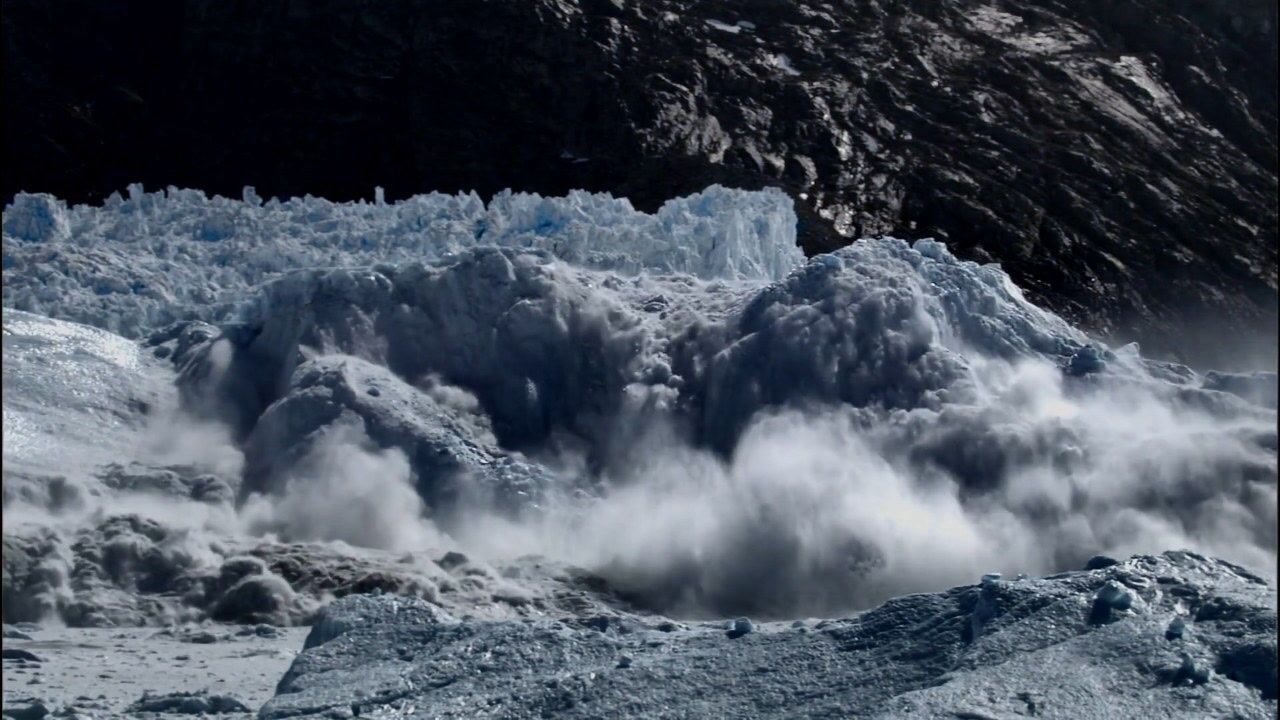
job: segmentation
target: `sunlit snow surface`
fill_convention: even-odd
[[[144,353],[138,344],[104,330],[5,309],[3,331],[3,382],[4,392],[3,451],[6,472],[18,468],[70,469],[65,466],[82,461],[81,470],[135,451],[134,436],[143,424],[137,418],[142,405],[157,405],[165,394],[173,396],[171,371]]]
[[[1274,376],[1205,379],[1185,368],[1143,360],[1135,347],[1108,348],[1028,302],[999,267],[959,261],[932,240],[870,239],[806,261],[795,246],[795,215],[785,194],[712,188],[646,215],[622,200],[579,192],[560,199],[503,193],[486,205],[475,195],[429,195],[394,204],[209,199],[197,192],[140,193],[96,207],[68,207],[47,196],[20,195],[4,216],[6,503],[51,504],[37,492],[11,493],[9,435],[84,407],[86,391],[117,408],[139,364],[100,379],[113,358],[165,356],[183,401],[182,413],[154,412],[136,442],[152,448],[162,435],[168,461],[215,467],[236,491],[235,521],[216,531],[300,541],[339,541],[396,552],[451,545],[492,558],[536,553],[591,568],[644,601],[673,612],[831,613],[866,606],[891,595],[956,585],[989,570],[1043,572],[1076,566],[1090,555],[1195,547],[1269,572],[1276,552],[1276,450]],[[88,343],[83,381],[38,363],[65,335],[67,351]],[[144,340],[145,352],[122,338],[10,312],[11,307],[82,322]],[[217,543],[183,556],[182,574],[217,573]],[[76,410],[70,423],[97,423],[95,412]],[[169,326],[183,317],[222,324]]]

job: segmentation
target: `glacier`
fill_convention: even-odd
[[[335,594],[382,586],[442,605],[522,612],[556,597],[557,567],[583,568],[640,607],[690,617],[746,613],[774,618],[847,613],[905,593],[939,590],[991,571],[1046,573],[1081,566],[1089,556],[1192,548],[1269,573],[1277,552],[1275,376],[1208,375],[1144,357],[1136,346],[1110,347],[1028,301],[1000,267],[958,260],[938,241],[873,238],[806,260],[795,245],[795,213],[784,193],[713,187],[648,214],[608,195],[425,195],[398,202],[261,201],[249,188],[239,201],[176,188],[149,194],[136,186],[99,206],[70,206],[50,196],[19,194],[4,212],[5,622],[53,617],[74,625],[134,624],[210,617],[303,624]],[[446,550],[511,568],[514,575],[480,572],[462,584],[435,557]]]
[[[714,186],[696,195],[668,202],[654,214],[637,212],[626,199],[578,191],[564,198],[543,198],[536,194],[503,192],[486,204],[474,193],[451,195],[433,193],[390,204],[383,203],[380,189],[374,202],[338,203],[311,197],[263,201],[248,187],[239,201],[176,188],[149,193],[133,184],[124,198],[115,193],[100,207],[72,206],[46,194],[18,194],[4,210],[4,306],[81,322],[135,338],[179,319],[226,320],[232,318],[244,293],[266,280],[297,268],[342,267],[438,258],[482,245],[544,249],[571,263],[633,273],[641,271],[685,273],[708,279],[778,279],[804,260],[794,241],[794,212],[789,198],[776,190],[745,195]]]

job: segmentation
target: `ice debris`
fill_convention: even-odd
[[[1085,570],[1095,570],[1110,567],[1116,565],[1118,561],[1113,558],[1103,555],[1095,555],[1088,560],[1085,566]]]
[[[1090,619],[1091,624],[1102,624],[1113,620],[1113,611],[1122,611],[1129,610],[1134,604],[1134,595],[1130,590],[1114,580],[1109,580],[1095,593],[1095,600],[1091,610]]]
[[[12,660],[30,662],[42,662],[41,658],[29,651],[24,649],[11,647],[4,647],[0,652],[0,658],[7,660]]]
[[[145,695],[127,708],[132,713],[146,712],[185,715],[211,715],[233,713],[247,713],[251,710],[237,699],[231,696],[198,692],[179,692],[160,695]]]
[[[50,715],[50,711],[47,705],[39,700],[28,700],[24,702],[11,704],[6,700],[2,713],[4,717],[10,720],[42,720]]]

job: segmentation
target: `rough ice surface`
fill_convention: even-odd
[[[148,193],[135,184],[124,198],[114,195],[101,206],[70,206],[48,195],[18,194],[4,212],[4,306],[93,325],[133,338],[179,319],[227,320],[247,290],[284,272],[300,268],[339,267],[433,259],[482,245],[543,249],[571,263],[632,273],[643,271],[686,273],[709,279],[778,279],[804,260],[795,243],[795,216],[790,199],[779,190],[745,193],[714,186],[701,193],[668,202],[653,215],[635,211],[627,199],[576,191],[563,198],[544,198],[536,194],[502,192],[486,204],[476,193],[453,195],[433,193],[394,203],[335,203],[311,197],[263,202],[247,187],[240,201],[177,188]]]
[[[814,718],[1215,717],[1265,718],[1275,707],[1275,639],[1275,607],[1268,584],[1244,570],[1187,552],[1137,557],[1113,568],[1004,582],[991,589],[967,585],[942,593],[905,596],[854,618],[829,621],[761,624],[749,633],[725,632],[723,622],[673,628],[652,617],[616,616],[603,623],[575,625],[540,618],[523,623],[465,622],[442,616],[425,603],[387,597],[347,599],[328,607],[318,628],[334,628],[307,644],[259,715],[265,719],[333,717],[334,709],[354,706],[360,717],[469,718],[598,717],[615,713],[636,717],[707,717]],[[1135,603],[1102,627],[1087,623],[1089,597],[1109,582],[1132,588]],[[1206,683],[1179,671],[1187,658],[1226,677]],[[1168,641],[1164,631],[1171,618],[1188,622],[1188,637]],[[970,618],[984,606],[990,617],[975,636]],[[1259,636],[1237,635],[1240,626],[1257,627]]]
[[[253,720],[262,704],[273,695],[275,684],[303,644],[306,628],[208,626],[203,628],[85,628],[24,625],[22,630],[5,625],[5,650],[17,646],[35,653],[40,662],[5,662],[3,696],[5,718],[41,717],[81,720],[185,720],[219,707],[225,712],[203,716],[220,720]],[[249,707],[249,711],[234,712],[230,702],[213,700],[218,696],[229,697]],[[179,701],[157,713],[164,697]],[[28,711],[39,704],[48,714]],[[130,708],[135,705],[151,706],[146,710]]]
[[[982,589],[892,601],[875,612],[920,624],[999,639],[1003,614],[1064,599],[1059,614],[1125,644],[1166,632],[1173,611],[1106,567],[1112,601],[1094,613],[1101,582],[1032,580],[1023,606],[1002,600],[1011,578],[1081,567],[1099,553],[1121,557],[1188,546],[1271,575],[1277,548],[1275,374],[1207,375],[1143,358],[1136,346],[1110,348],[1028,301],[999,266],[962,262],[934,240],[869,239],[805,261],[794,246],[794,215],[784,194],[712,188],[646,215],[609,196],[427,195],[394,204],[231,200],[174,190],[70,208],[47,196],[20,195],[4,214],[4,621],[58,621],[82,627],[215,621],[306,625],[335,597],[387,593],[440,611],[413,642],[500,642],[529,658],[586,652],[613,676],[658,667],[651,650],[601,642],[634,623],[690,629],[657,616],[721,619],[676,642],[679,658],[727,655],[717,642],[747,653],[718,670],[732,677],[773,652],[822,655],[801,632],[785,636],[771,619],[846,615],[910,593],[931,592],[990,576]],[[300,660],[269,716],[296,714],[314,688],[342,693],[385,670],[420,671],[404,654],[373,660],[365,644],[332,661],[362,664],[325,670],[323,657],[359,624],[324,615],[330,636]],[[1275,700],[1254,656],[1274,659],[1274,645],[1188,651],[1192,681],[1214,663],[1254,679],[1213,693],[1209,712]],[[945,638],[897,690],[867,711],[928,717],[939,667],[991,674]],[[1235,567],[1181,556],[1153,561],[1215,593]],[[525,714],[634,689],[625,681],[600,695],[586,686],[521,695]],[[1044,657],[1119,657],[1114,646],[1070,635]],[[420,702],[436,711],[439,697],[496,698],[491,687],[463,683]],[[558,681],[600,671],[566,662]],[[850,619],[853,645],[879,636]],[[726,633],[724,618],[743,618],[752,631]],[[421,695],[388,690],[374,705]],[[552,620],[593,632],[588,643]],[[1185,688],[1176,667],[1165,688]],[[872,657],[854,670],[877,676]]]

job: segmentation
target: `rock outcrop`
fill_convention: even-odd
[[[136,180],[153,187],[173,184],[233,195],[251,183],[266,197],[310,193],[336,199],[369,196],[378,184],[393,198],[430,190],[495,192],[505,187],[559,194],[571,188],[613,191],[651,210],[667,198],[717,182],[744,187],[779,186],[797,199],[801,242],[808,252],[829,250],[864,236],[937,237],[967,258],[1000,260],[1033,299],[1100,334],[1142,341],[1148,351],[1227,370],[1248,354],[1274,362],[1276,345],[1277,11],[1274,3],[1145,0],[1054,2],[754,0],[726,6],[681,0],[460,0],[362,5],[316,1],[239,4],[193,0],[146,8],[119,2],[42,3],[12,0],[3,13],[6,197],[19,190],[53,192],[74,201],[100,199]]]

